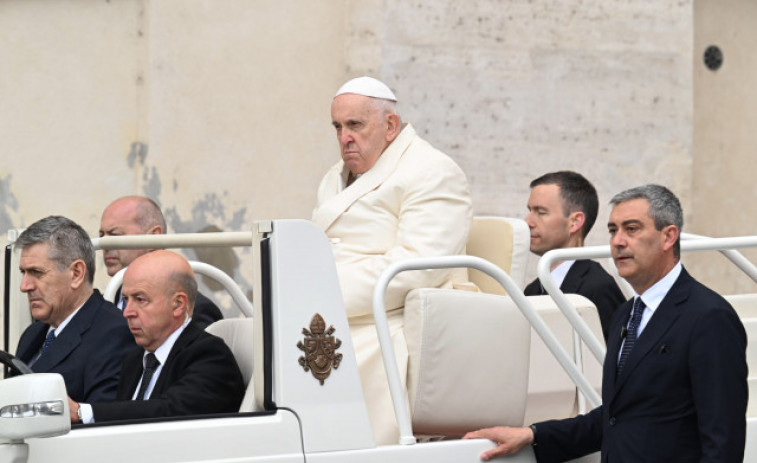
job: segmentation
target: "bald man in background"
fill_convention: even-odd
[[[99,237],[108,236],[115,236],[149,234],[165,234],[167,229],[165,220],[159,205],[149,198],[141,196],[127,196],[115,200],[103,211],[99,233]],[[129,265],[137,258],[153,250],[150,249],[131,249],[129,250],[103,250],[103,257],[108,275],[112,276]],[[214,322],[223,318],[221,311],[210,299],[198,292],[192,317],[203,329]],[[119,308],[123,308],[119,289],[114,302]]]

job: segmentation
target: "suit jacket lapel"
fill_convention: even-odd
[[[139,348],[128,354],[125,359],[122,367],[117,394],[117,400],[131,400],[136,390],[138,384],[143,372],[143,362],[144,350]]]
[[[379,158],[374,166],[354,181],[350,187],[339,190],[340,186],[332,184],[326,186],[331,191],[339,191],[335,195],[326,200],[314,211],[313,220],[321,229],[327,230],[339,216],[361,197],[377,188],[396,168],[398,162],[415,136],[415,132],[411,125],[407,124],[396,138],[386,149]],[[331,168],[335,171],[328,174],[332,182],[339,182],[344,168],[343,161]]]
[[[33,366],[40,371],[48,371],[63,361],[81,342],[83,333],[89,329],[97,309],[96,293],[93,293],[56,339],[47,351],[39,359]]]
[[[46,336],[49,326],[49,325],[39,322],[34,322],[28,329],[28,331],[19,343],[16,354],[18,358],[27,363],[31,361],[35,354],[40,350]]]
[[[616,384],[617,364],[620,348],[622,344],[621,331],[622,327],[626,325],[630,317],[630,312],[633,304],[632,300],[626,302],[618,308],[611,327],[607,343],[607,349],[603,371],[603,403],[609,404],[616,390]]]
[[[580,285],[589,269],[589,263],[585,260],[576,260],[571,266],[564,279],[560,288],[563,293],[577,293],[580,287]]]
[[[683,268],[681,274],[657,308],[639,337],[625,364],[623,370],[617,379],[616,393],[621,387],[639,364],[657,344],[660,338],[664,335],[679,316],[682,309],[681,306],[688,297],[691,278]],[[617,355],[619,347],[617,347],[615,360],[617,364]]]
[[[194,323],[190,322],[185,328],[176,340],[170,351],[165,363],[162,368],[159,376],[156,382],[150,397],[157,397],[158,394],[161,394],[168,385],[167,382],[173,368],[174,359],[185,347],[193,342],[204,330],[197,327]],[[137,387],[135,383],[134,389]]]

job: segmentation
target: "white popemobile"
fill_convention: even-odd
[[[167,248],[213,246],[252,246],[255,273],[252,306],[228,276],[204,264],[193,265],[196,271],[221,281],[244,316],[222,320],[207,328],[229,344],[249,385],[239,413],[70,426],[66,387],[58,374],[25,374],[0,381],[0,462],[100,461],[119,462],[384,462],[478,462],[481,452],[494,446],[490,441],[458,439],[465,431],[498,424],[522,425],[525,420],[565,416],[598,404],[599,367],[605,349],[597,339],[600,328],[596,311],[588,300],[549,287],[559,306],[548,296],[525,297],[507,273],[485,260],[470,256],[409,260],[390,267],[377,282],[373,307],[383,307],[383,293],[390,279],[400,271],[448,266],[473,267],[490,275],[506,289],[509,296],[436,289],[415,290],[407,297],[405,327],[410,355],[410,370],[405,389],[397,372],[383,310],[374,310],[401,434],[397,445],[375,446],[370,427],[331,250],[325,235],[310,222],[299,220],[259,221],[254,232],[109,237],[94,240],[97,248]],[[5,347],[12,346],[29,320],[24,297],[18,292],[17,255],[11,249],[18,232],[11,230],[6,255],[6,306],[2,318]],[[757,237],[726,240],[702,238],[683,243],[682,250],[721,249],[757,246]],[[743,295],[731,299],[752,338],[757,326],[756,295]],[[593,258],[609,256],[609,246],[547,252],[540,262],[539,273],[548,275],[549,262],[571,252]],[[749,407],[746,461],[757,459],[757,411]],[[557,394],[542,393],[534,379],[542,376],[550,387],[561,382],[558,376],[573,380]],[[532,450],[528,447],[516,455],[500,459],[511,462],[535,462]],[[0,351],[0,362],[23,373],[29,372],[10,355]],[[732,252],[733,260],[757,279],[757,268]],[[532,328],[545,343],[535,350],[531,335]],[[104,295],[112,298],[119,280],[115,278]],[[553,321],[560,308],[571,322]],[[757,361],[757,353],[749,344],[749,362]],[[555,357],[546,363],[544,344]],[[574,343],[573,327],[585,344]],[[580,461],[599,461],[597,453]],[[568,374],[557,371],[557,361]]]

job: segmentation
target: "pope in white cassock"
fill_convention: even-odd
[[[360,77],[347,82],[337,92],[331,105],[331,116],[341,151],[341,160],[327,172],[320,184],[313,221],[324,230],[331,241],[371,423],[377,444],[396,444],[399,436],[372,313],[373,288],[379,275],[391,263],[413,257],[464,254],[472,218],[471,200],[465,175],[453,160],[419,137],[411,125],[403,122],[395,111],[396,97],[384,83],[369,77]],[[393,279],[386,294],[386,310],[398,364],[403,382],[407,373],[407,348],[402,331],[404,299],[413,288],[467,286],[466,269],[403,272]]]

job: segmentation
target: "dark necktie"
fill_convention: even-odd
[[[56,338],[54,330],[50,330],[44,341],[42,346],[36,355],[28,362],[28,366],[31,367],[40,359],[43,354],[49,347]]]
[[[618,363],[617,374],[620,374],[624,365],[628,358],[633,348],[638,336],[638,331],[645,305],[639,296],[634,300],[633,311],[621,353]]]
[[[161,364],[153,353],[148,353],[145,358],[145,368],[143,374],[142,381],[137,395],[135,400],[144,400],[145,393],[154,374],[157,368]]]
[[[52,329],[47,335],[44,341],[43,345],[41,349],[40,354],[41,355],[46,351],[55,339],[56,338],[54,329],[53,331]]]

